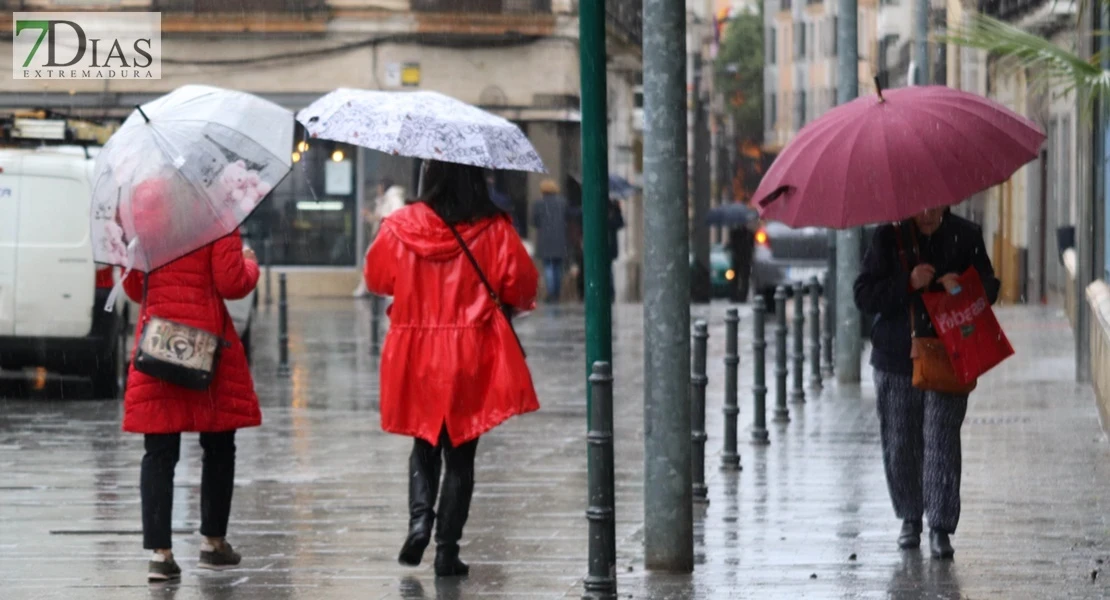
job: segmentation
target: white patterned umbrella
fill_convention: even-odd
[[[450,97],[434,92],[389,92],[341,88],[326,95],[299,112],[296,117],[311,137],[353,144],[395,155],[478,166],[487,169],[547,172],[540,157],[520,128],[507,120]]]

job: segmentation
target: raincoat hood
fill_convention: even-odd
[[[421,258],[432,260],[450,260],[461,254],[462,248],[444,221],[424,202],[416,202],[394,212],[383,221],[383,230],[393,234],[407,248]],[[463,239],[469,245],[498,219],[508,217],[494,217],[471,223],[460,223],[455,225],[455,229]]]

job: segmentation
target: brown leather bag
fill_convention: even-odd
[[[967,395],[977,387],[977,380],[966,384],[957,376],[944,343],[939,338],[919,338],[916,334],[914,305],[911,298],[909,310],[911,333],[911,358],[913,362],[913,373],[912,382],[915,387],[923,390],[955,395]],[[911,272],[903,247],[901,228],[896,225],[896,234],[901,262],[907,273]],[[915,232],[911,230],[915,256],[920,256]]]

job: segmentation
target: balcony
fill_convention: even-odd
[[[606,14],[609,27],[625,38],[628,43],[638,46],[642,44],[642,2],[637,0],[609,0],[606,4]]]
[[[269,14],[286,13],[297,13],[305,15],[322,12],[327,10],[326,0],[152,0],[152,9],[167,13],[197,13],[202,14],[225,13],[241,13],[250,14],[265,13]]]
[[[1025,25],[1034,26],[1059,26],[1060,22],[1067,26],[1069,19],[1075,15],[1076,5],[1076,0],[978,0],[978,9],[981,13],[1006,22],[1015,23],[1022,21],[1029,21]]]
[[[411,7],[414,12],[443,13],[494,14],[548,14],[552,12],[551,0],[412,0]]]

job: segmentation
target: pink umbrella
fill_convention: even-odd
[[[1036,157],[1046,136],[1036,124],[997,103],[971,93],[940,86],[901,88],[857,99],[832,110],[804,128],[780,154],[763,179],[753,199],[763,218],[796,227],[816,226],[842,228],[903,220],[928,209],[958,204],[972,195],[1007,180],[1015,171]]]

